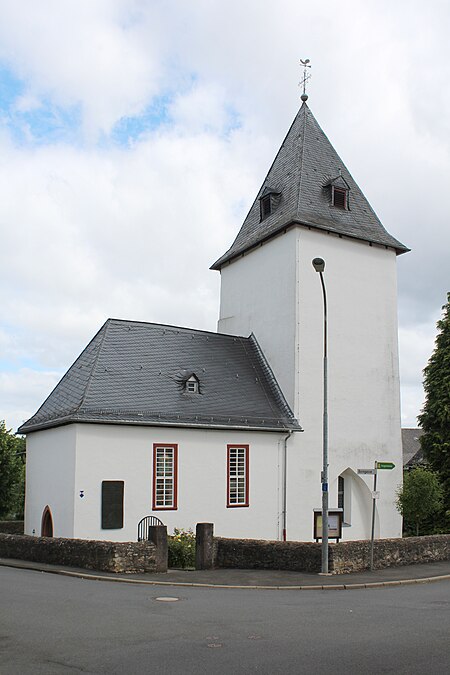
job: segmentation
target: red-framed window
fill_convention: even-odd
[[[249,507],[249,445],[227,445],[227,507]]]
[[[177,492],[178,470],[178,444],[153,444],[153,499],[152,510],[173,510],[177,509]]]

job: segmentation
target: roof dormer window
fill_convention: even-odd
[[[280,200],[281,194],[273,189],[266,187],[263,192],[260,198],[260,221],[262,221],[268,217],[276,208]]]
[[[194,394],[198,394],[199,392],[199,381],[195,375],[191,375],[186,381],[185,386],[185,391],[188,393]]]

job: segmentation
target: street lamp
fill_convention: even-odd
[[[326,290],[323,275],[325,267],[325,261],[321,258],[314,258],[312,261],[313,268],[319,273],[323,293],[324,315],[324,340],[323,363],[323,464],[321,477],[322,497],[322,565],[321,570],[322,574],[328,574],[328,504],[329,500],[328,483],[328,416],[327,379],[327,301]]]

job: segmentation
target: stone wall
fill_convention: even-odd
[[[150,542],[114,542],[59,538],[39,537],[20,535],[0,534],[0,557],[16,559],[110,572],[140,573],[160,571],[167,571],[167,562],[165,570],[161,569],[157,559],[157,550],[154,544]]]
[[[446,560],[450,560],[450,534],[415,537],[409,537],[401,539],[391,539],[375,540],[374,545],[374,569]],[[352,542],[342,542],[330,545],[330,569],[337,574],[353,572],[369,569],[370,565],[370,541],[354,541]]]
[[[219,568],[262,569],[273,569],[316,573],[321,571],[321,543],[266,541],[238,539],[227,539],[214,537],[213,566]],[[374,541],[374,568],[379,569],[387,567],[450,560],[450,535],[435,535],[431,536],[378,540]],[[370,566],[370,541],[352,541],[348,542],[333,543],[329,545],[329,570],[335,574],[340,574],[367,570]]]
[[[24,534],[24,521],[0,521],[0,533],[11,534]]]
[[[213,563],[215,567],[225,568],[289,570],[303,572],[319,572],[321,567],[321,544],[305,542],[291,542],[239,539],[228,539],[216,537],[214,541],[214,554]]]

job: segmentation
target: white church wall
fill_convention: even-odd
[[[311,263],[313,257],[322,257],[326,262],[325,277],[328,305],[328,391],[330,484],[337,486],[337,476],[349,467],[355,472],[359,468],[372,468],[375,461],[391,461],[396,465],[393,471],[379,471],[378,482],[381,497],[377,504],[380,537],[401,537],[401,519],[395,507],[395,490],[402,480],[402,458],[398,359],[396,258],[395,251],[302,228],[298,230],[299,245],[298,292],[299,296],[298,331],[299,338],[298,395],[300,420],[305,430],[299,440],[314,456],[316,481],[321,469],[322,425],[323,302],[320,280]],[[355,521],[345,534],[346,538],[356,539],[368,536],[367,510],[371,505],[372,476],[363,480],[369,488],[365,491],[357,490],[358,483],[353,481],[360,508],[352,507],[355,514],[360,513],[360,524]],[[330,503],[337,506],[337,493],[330,492]]]
[[[37,431],[27,436],[26,487],[25,522],[25,534],[40,536],[42,516],[46,505],[50,508],[53,521],[54,537],[73,537],[74,509],[75,438],[75,430],[72,424],[54,429]]]
[[[321,507],[323,379],[323,303],[320,279],[311,262],[315,256],[326,260],[325,279],[328,300],[329,462],[330,507],[337,507],[337,477],[348,468],[355,473],[355,478],[346,482],[353,495],[353,522],[344,532],[344,539],[368,538],[370,531],[371,481],[356,477],[357,468],[373,468],[375,460],[395,462],[394,471],[379,471],[380,499],[377,503],[378,532],[381,537],[401,537],[401,519],[395,507],[395,490],[402,480],[402,461],[397,337],[396,256],[395,251],[305,228],[297,228],[264,244],[221,270],[222,284],[219,330],[233,334],[255,333],[286,397],[304,429],[289,442],[288,497],[288,539],[311,540],[313,509]],[[264,274],[267,269],[273,270],[274,280]],[[271,294],[272,285],[277,291]]]
[[[247,336],[254,332],[262,350],[271,366],[281,388],[289,403],[293,406],[295,387],[294,371],[292,367],[292,355],[295,350],[295,316],[293,309],[296,303],[296,232],[292,230],[271,240],[269,246],[263,245],[237,261],[223,267],[221,271],[221,283],[220,312],[218,324],[218,332]]]
[[[175,528],[195,528],[196,522],[213,522],[217,536],[277,539],[280,534],[281,495],[280,491],[282,434],[251,432],[112,425],[78,424],[76,428],[77,450],[75,493],[75,536],[80,538],[123,541],[136,540],[138,520],[147,515],[156,515],[167,525],[170,533]],[[178,444],[178,508],[174,510],[152,510],[153,443]],[[227,508],[227,444],[249,444],[249,507]],[[101,485],[103,480],[124,480],[124,527],[116,530],[101,530]]]

